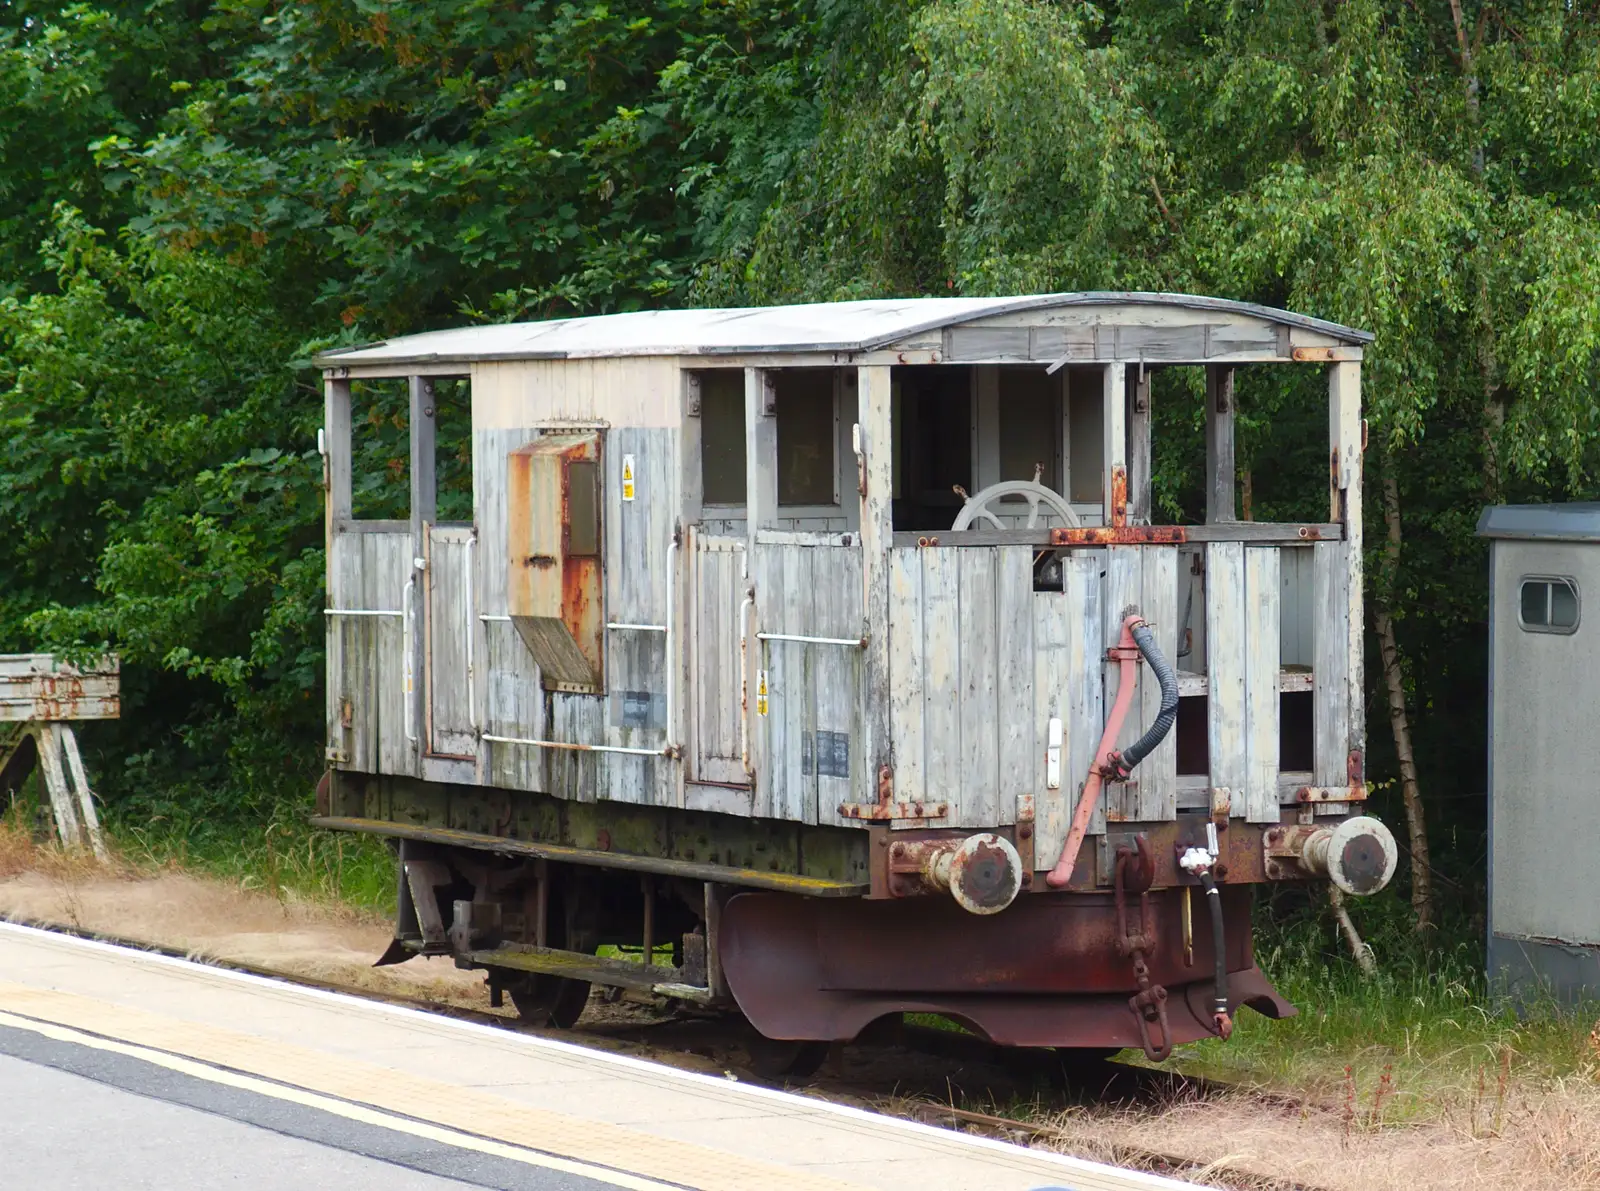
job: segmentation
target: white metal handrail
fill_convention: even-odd
[[[403,589],[402,608],[402,650],[403,654],[402,681],[404,707],[404,729],[407,742],[414,744],[419,743],[415,731],[413,639],[414,633],[412,628],[416,572],[414,566]]]
[[[404,610],[372,610],[350,609],[324,609],[324,615],[330,617],[403,617],[405,614]]]
[[[667,603],[665,651],[667,655],[666,724],[666,743],[670,754],[675,751],[675,689],[680,676],[680,668],[677,664],[676,653],[678,644],[676,631],[676,590],[678,537],[675,531],[669,541],[667,567]]]
[[[778,641],[866,648],[868,640],[865,636],[858,638],[833,638],[774,633],[756,633],[757,639],[763,641]]]
[[[746,775],[753,773],[750,762],[749,729],[748,636],[748,613],[754,605],[754,588],[749,588],[740,606],[738,615],[739,633],[740,717],[741,764]]]
[[[660,625],[630,622],[607,622],[605,626],[608,631],[658,632],[665,634],[668,672],[666,695],[666,743],[660,750],[603,745],[590,745],[501,736],[481,733],[480,740],[534,747],[581,751],[610,752],[631,755],[678,757],[681,753],[675,748],[676,710],[675,690],[678,672],[676,620],[676,570],[678,541],[675,534],[669,541],[667,575],[667,623]],[[478,728],[473,688],[471,631],[469,626],[468,661],[469,700],[472,704],[473,730]],[[511,622],[510,614],[484,614],[477,615],[478,622]],[[468,621],[471,625],[471,570],[469,561],[468,578]],[[469,560],[471,547],[475,544],[475,539],[469,539]],[[744,651],[744,639],[741,635],[741,658]]]
[[[483,734],[482,739],[491,742],[559,750],[599,752],[646,756],[669,756],[669,750],[665,747],[652,749],[553,741],[528,738],[518,738],[487,734]]]

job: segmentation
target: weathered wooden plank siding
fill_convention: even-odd
[[[1140,608],[1152,631],[1158,649],[1171,665],[1176,666],[1181,610],[1178,603],[1178,557],[1175,547],[1143,547]],[[1174,728],[1136,769],[1137,794],[1130,808],[1134,819],[1144,822],[1174,819],[1177,808],[1177,764],[1176,733]],[[1148,729],[1160,714],[1161,688],[1149,666],[1141,665],[1139,701],[1141,732]]]
[[[958,790],[959,808],[951,820],[961,825],[992,825],[998,821],[997,790],[999,781],[997,677],[996,654],[998,649],[996,571],[997,552],[982,550],[956,550],[959,592],[957,626],[960,725],[959,748],[961,764],[953,789]]]
[[[681,414],[678,360],[667,357],[636,357],[619,359],[488,361],[471,366],[474,429],[511,428],[558,422],[601,422],[618,427],[670,427],[678,424]]]
[[[1246,715],[1246,637],[1244,547],[1239,543],[1211,543],[1206,548],[1206,608],[1210,778],[1212,786],[1229,790],[1235,816],[1245,813],[1243,791],[1247,776]]]
[[[1349,546],[1344,542],[1325,542],[1314,545],[1313,582],[1314,631],[1313,694],[1313,765],[1315,785],[1340,787],[1348,783],[1349,728],[1351,713],[1349,689],[1349,606],[1347,594],[1349,575],[1346,562]]]
[[[1143,572],[1147,550],[1142,547],[1108,547],[1105,557],[1102,634],[1097,643],[1105,690],[1104,703],[1108,715],[1120,690],[1120,664],[1107,660],[1105,651],[1119,643],[1123,619],[1130,609],[1142,609],[1144,591]],[[1101,799],[1107,819],[1112,822],[1137,820],[1139,816],[1138,784],[1106,784]],[[1146,727],[1144,701],[1136,693],[1116,743],[1117,749],[1124,749],[1141,736]],[[1141,766],[1137,778],[1142,780],[1145,775]]]
[[[1043,791],[1044,703],[1065,705],[1069,683],[1062,669],[1071,636],[1063,624],[1039,622],[1055,614],[1077,618],[1060,594],[1035,595],[1032,586],[1032,551],[1028,547],[970,550],[904,548],[893,550],[890,575],[890,720],[894,743],[896,797],[949,803],[948,825],[985,828],[1014,821],[1018,796]],[[1050,696],[1040,695],[1039,681],[1051,683]],[[1041,649],[1051,657],[1040,663]],[[1080,646],[1079,656],[1094,652]]]
[[[774,817],[813,823],[839,823],[838,806],[856,799],[862,755],[860,686],[863,663],[860,647],[767,639],[752,647],[752,671],[768,673],[768,713],[761,717],[752,689],[752,723],[765,745],[756,801]],[[860,546],[760,544],[755,565],[759,573],[755,621],[757,633],[855,640],[862,635],[862,575]]]
[[[1035,678],[1034,609],[1032,550],[1026,547],[1005,547],[996,553],[996,681],[998,777],[996,811],[998,823],[1014,821],[1018,797],[1043,791],[1039,761],[1044,747],[1044,722],[1037,719],[1031,685]]]
[[[521,739],[545,739],[547,718],[538,666],[509,619],[507,586],[509,555],[506,465],[508,454],[540,436],[537,429],[502,427],[474,430],[474,503],[478,537],[475,558],[477,641],[474,654],[481,659],[478,687],[479,721],[484,733]],[[547,788],[544,751],[526,746],[483,742],[484,783],[510,789],[544,792]]]
[[[924,635],[923,574],[919,549],[895,548],[889,551],[888,629],[890,644],[888,659],[889,729],[893,760],[893,774],[896,796],[904,800],[921,801],[932,797],[927,787],[923,657]]]
[[[924,773],[930,799],[951,803],[949,824],[961,824],[964,793],[959,784],[962,763],[960,687],[960,621],[959,554],[957,550],[934,549],[919,552],[923,575],[924,635],[922,656],[925,760]]]
[[[743,575],[746,546],[744,539],[713,537],[692,530],[691,638],[692,724],[694,779],[715,782],[743,782],[745,778],[740,756],[739,613],[749,582]]]
[[[388,618],[331,616],[327,620],[328,745],[343,753],[343,765],[362,772],[377,772],[377,693],[367,680],[367,667],[375,658],[378,622]],[[334,532],[329,552],[327,607],[340,610],[363,609],[364,591],[360,570],[362,563],[361,535]],[[397,601],[383,608],[398,610]],[[350,716],[348,726],[344,723],[346,707]]]
[[[467,678],[468,635],[476,615],[469,601],[472,586],[467,577],[467,566],[474,565],[471,530],[458,527],[433,527],[429,533],[428,567],[427,694],[431,751],[437,754],[475,757],[476,749]]]
[[[419,750],[407,736],[405,673],[405,625],[399,617],[370,618],[377,622],[367,675],[377,701],[378,772],[389,774],[414,774]],[[413,569],[414,546],[410,533],[359,533],[361,554],[362,608],[409,608],[412,633],[421,632],[423,589],[419,580],[406,604],[406,586]],[[423,728],[420,723],[410,723],[411,732],[419,738]]]
[[[1038,744],[1031,772],[1036,790],[1036,854],[1038,867],[1050,868],[1060,851],[1104,728],[1104,686],[1101,670],[1103,623],[1101,568],[1105,565],[1104,551],[1074,551],[1063,560],[1063,592],[1033,593],[1034,715]],[[1063,729],[1059,789],[1048,789],[1045,745],[1049,720],[1059,718]],[[1103,798],[1089,826],[1092,834],[1105,831],[1105,803]]]
[[[1244,550],[1245,736],[1244,817],[1254,823],[1273,823],[1279,819],[1278,786],[1280,726],[1280,551],[1274,547],[1248,547]]]
[[[605,479],[602,506],[605,546],[606,618],[607,623],[667,627],[669,558],[678,499],[677,431],[621,426],[607,434],[603,445]],[[633,748],[665,748],[668,686],[667,633],[639,629],[606,630],[607,744]],[[675,765],[667,759],[619,754],[609,758],[610,784],[605,796],[618,801],[664,805],[676,803]]]

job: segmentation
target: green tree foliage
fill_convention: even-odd
[[[1591,494],[1600,428],[1600,9],[1568,0],[1402,5],[1389,0],[1129,0],[1106,6],[1034,0],[652,0],[648,3],[337,0],[69,5],[4,0],[0,8],[0,446],[0,634],[7,646],[112,644],[129,658],[130,711],[104,757],[112,792],[174,788],[172,764],[209,791],[286,789],[315,768],[320,710],[319,391],[302,362],[315,347],[471,319],[542,317],[670,304],[1092,288],[1190,289],[1285,306],[1376,331],[1365,374],[1373,477],[1395,475],[1406,536],[1399,572],[1381,574],[1395,614],[1427,787],[1464,834],[1460,870],[1475,863],[1483,761],[1475,740],[1483,712],[1483,553],[1469,531],[1484,500]],[[1317,515],[1324,430],[1318,378],[1286,368],[1241,377],[1239,445],[1259,517]],[[1194,516],[1199,498],[1197,376],[1157,376],[1158,499],[1172,516]],[[358,501],[371,510],[404,508],[405,404],[396,390],[358,393]],[[1390,772],[1380,700],[1372,699],[1373,773]],[[1384,538],[1382,501],[1370,500],[1368,542]],[[443,461],[458,500],[465,461]]]

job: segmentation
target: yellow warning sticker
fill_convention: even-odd
[[[622,501],[631,502],[635,500],[635,457],[631,454],[625,454],[623,458],[622,471]]]
[[[758,677],[756,697],[757,714],[764,717],[768,715],[768,685],[767,670],[758,670]]]

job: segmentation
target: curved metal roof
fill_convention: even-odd
[[[1600,503],[1586,502],[1572,502],[1538,505],[1506,505],[1485,507],[1477,526],[1477,534],[1483,537],[1516,540],[1558,540],[1588,542],[1600,542]]]
[[[315,363],[327,368],[367,365],[650,355],[657,356],[814,352],[858,353],[875,350],[919,334],[990,317],[1038,309],[1104,305],[1144,305],[1253,316],[1272,323],[1314,331],[1352,345],[1368,344],[1374,337],[1368,332],[1278,309],[1219,298],[1179,294],[1120,292],[1088,292],[1004,297],[883,299],[750,308],[646,311],[541,322],[487,325],[413,335],[319,354]]]

